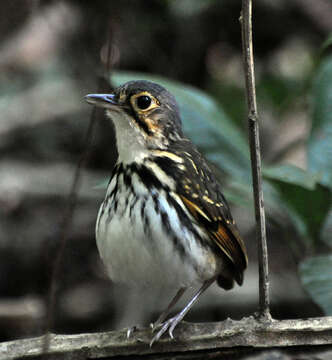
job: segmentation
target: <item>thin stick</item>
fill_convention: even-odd
[[[256,99],[254,69],[252,32],[252,0],[242,0],[242,14],[241,19],[242,33],[243,61],[245,76],[248,111],[249,142],[250,146],[253,187],[255,210],[256,226],[258,245],[259,277],[259,290],[260,308],[259,314],[262,319],[271,319],[269,307],[269,290],[268,267],[268,259],[266,239],[265,215],[262,185],[261,166],[261,159],[259,137],[259,132],[257,108]]]

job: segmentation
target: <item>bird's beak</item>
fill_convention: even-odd
[[[85,100],[90,104],[100,107],[109,108],[113,108],[119,106],[119,104],[116,100],[114,94],[89,94],[85,96]]]

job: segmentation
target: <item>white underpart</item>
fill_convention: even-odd
[[[156,214],[153,196],[155,190],[146,188],[135,173],[132,180],[135,184],[135,190],[139,198],[132,210],[132,217],[130,217],[130,208],[133,202],[134,198],[129,189],[123,186],[123,177],[119,177],[118,191],[117,196],[118,204],[116,213],[112,212],[114,208],[112,203],[106,204],[111,210],[102,212],[103,204],[100,209],[97,220],[96,235],[98,248],[109,275],[113,281],[127,284],[131,286],[157,286],[178,287],[197,285],[214,276],[222,264],[206,248],[202,247],[193,234],[184,227],[179,220],[177,212],[166,200],[166,193],[158,197],[160,210],[167,213],[171,227],[185,248],[188,256],[182,258],[172,239],[163,227],[160,212]],[[124,114],[123,118],[117,117],[114,122],[116,130],[119,158],[124,164],[134,162],[142,162],[148,153],[144,146],[143,139],[134,127],[130,126],[128,120]],[[141,215],[142,201],[146,197],[145,213],[149,218],[150,232],[148,236],[144,231],[144,226]],[[108,197],[115,186],[116,177],[114,177],[109,185],[104,203],[110,202]],[[162,182],[166,181],[166,174],[158,173],[163,177]],[[182,200],[174,195],[175,200],[179,202]],[[129,202],[126,207],[126,198]],[[171,188],[175,185],[169,183]],[[204,236],[203,232],[196,228]]]
[[[122,213],[125,206],[125,198],[131,195],[127,193],[118,194],[120,198],[116,214],[111,213],[111,220],[109,221],[107,212],[101,216],[96,234],[98,248],[109,275],[113,281],[127,284],[131,286],[160,286],[175,287],[190,286],[199,284],[215,275],[217,268],[216,260],[211,258],[207,251],[201,247],[192,234],[183,227],[174,208],[170,207],[168,203],[164,197],[160,197],[159,204],[161,210],[167,212],[171,226],[190,255],[192,260],[184,260],[179,253],[163,227],[160,215],[155,212],[152,196],[145,192],[148,199],[146,203],[145,210],[150,219],[154,219],[150,223],[151,235],[147,236],[144,232],[144,225],[140,214],[142,202],[138,201],[133,209],[132,220],[129,215],[131,200],[126,210]],[[195,270],[191,261],[196,264]],[[114,187],[111,182],[110,187]]]
[[[113,111],[108,111],[107,114],[113,121],[115,128],[117,141],[117,145],[119,156],[119,160],[124,163],[130,163],[134,161],[141,162],[144,157],[148,156],[148,152],[145,146],[143,136],[135,126],[129,118],[127,114],[123,112]]]

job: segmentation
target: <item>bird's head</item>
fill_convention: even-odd
[[[172,142],[176,141],[182,137],[181,123],[178,106],[173,95],[160,85],[148,81],[141,80],[128,82],[115,89],[113,93],[109,94],[90,94],[85,97],[88,103],[105,108],[107,116],[113,120],[116,129],[116,133],[119,156],[129,160],[134,156],[140,156],[152,149],[167,149]]]

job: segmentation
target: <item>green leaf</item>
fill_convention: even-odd
[[[322,227],[327,216],[330,206],[332,198],[331,191],[327,188],[319,184],[316,185],[315,189],[310,190],[310,189],[304,187],[278,180],[270,180],[278,191],[280,196],[281,206],[287,207],[287,211],[297,229],[298,229],[303,241],[308,245],[312,245],[314,240],[319,240]]]
[[[308,140],[308,169],[313,172],[320,174],[322,177],[321,182],[332,189],[332,57],[329,57],[320,67],[317,75],[314,81],[312,95],[313,110],[312,123],[312,131]]]
[[[322,228],[321,234],[321,238],[328,246],[332,247],[332,235],[331,237],[332,231],[332,205],[326,217],[326,219]]]
[[[332,255],[325,256],[318,256],[310,258],[302,262],[299,269],[301,281],[303,285],[306,290],[310,295],[315,302],[323,309],[326,315],[332,315]]]
[[[252,188],[247,185],[249,184],[245,184],[235,180],[236,179],[232,179],[232,181],[228,184],[227,188],[224,188],[223,191],[224,195],[226,196],[227,200],[234,204],[241,206],[245,206],[248,210],[249,213],[254,214],[254,210],[253,197]]]
[[[316,184],[320,179],[320,176],[307,171],[293,165],[281,165],[277,166],[264,167],[262,170],[263,176],[270,179],[278,180],[282,181],[286,183],[298,185],[310,190],[312,190],[315,188]]]
[[[323,43],[321,47],[321,52],[325,51],[326,49],[332,45],[332,32]]]
[[[257,84],[257,96],[259,101],[267,106],[272,105],[277,110],[279,114],[285,111],[289,110],[289,105],[290,107],[297,98],[301,95],[302,87],[298,80],[293,79],[288,77],[283,77],[278,74],[278,76],[266,73],[260,80]]]
[[[144,79],[156,82],[168,89],[176,98],[180,108],[184,132],[200,149],[204,153],[208,160],[213,162],[226,173],[236,177],[249,186],[250,180],[250,170],[249,151],[246,139],[242,133],[226,115],[223,110],[214,99],[204,92],[193,87],[171,80],[162,77],[149,74],[118,71],[113,73],[112,78],[112,83],[117,86],[131,80],[135,80]]]

